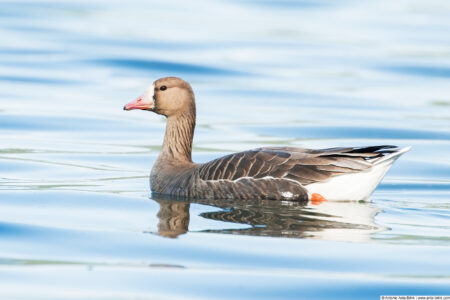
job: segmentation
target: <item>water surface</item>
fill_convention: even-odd
[[[379,295],[406,294],[415,295],[450,294],[450,50],[450,5],[445,1],[204,1],[184,2],[176,0],[158,2],[88,1],[0,1],[0,279],[0,297],[7,299],[231,299],[378,299]],[[374,194],[371,202],[329,202],[319,205],[265,201],[191,201],[150,196],[148,174],[158,154],[164,133],[164,118],[144,111],[123,112],[122,106],[142,93],[154,79],[169,75],[182,77],[191,83],[196,93],[198,116],[193,159],[201,163],[229,153],[262,146],[280,145],[316,148],[381,144],[412,146],[412,150],[396,162]]]

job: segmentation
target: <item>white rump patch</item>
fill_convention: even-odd
[[[323,196],[325,199],[333,201],[352,200],[368,200],[375,189],[384,176],[387,171],[391,166],[393,161],[386,161],[388,162],[373,166],[370,170],[356,173],[345,174],[330,178],[330,179],[324,182],[313,183],[305,186],[310,197],[313,193],[317,193]]]
[[[324,182],[319,182],[311,184],[305,186],[310,197],[314,193],[318,193],[328,200],[369,200],[371,195],[378,185],[395,160],[411,148],[407,147],[385,156],[381,159],[374,162],[373,166],[370,170],[354,173],[340,175],[332,178]]]

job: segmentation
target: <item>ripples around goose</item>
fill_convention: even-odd
[[[450,294],[449,225],[450,173],[450,131],[448,1],[355,1],[310,0],[162,1],[20,1],[0,1],[0,286],[0,299],[302,299],[378,299],[380,295],[411,295]],[[153,195],[149,198],[148,175],[163,140],[164,120],[144,112],[123,113],[122,106],[158,77],[176,75],[191,82],[196,92],[198,113],[194,158],[201,163],[230,153],[266,145],[318,148],[380,144],[411,145],[413,149],[396,162],[369,202],[328,202],[317,205],[263,201],[183,201]]]

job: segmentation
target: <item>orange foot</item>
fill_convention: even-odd
[[[322,202],[329,201],[326,199],[321,195],[317,193],[313,193],[311,196],[311,204],[316,205],[318,205],[322,203]]]

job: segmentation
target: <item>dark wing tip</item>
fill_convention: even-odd
[[[380,153],[387,151],[391,152],[393,149],[397,149],[398,147],[399,146],[389,145],[377,145],[379,146],[374,146],[360,147],[347,152],[352,153],[363,153],[378,152],[382,152]]]

